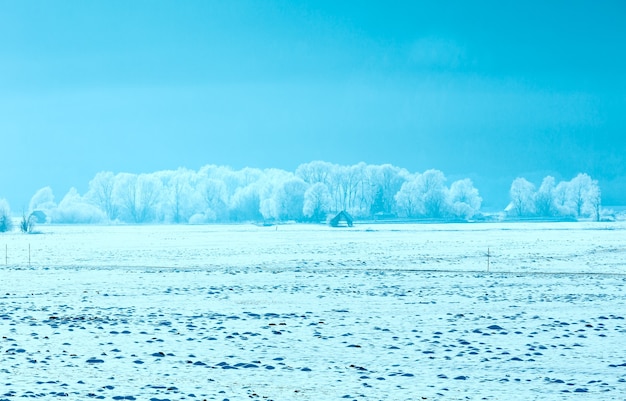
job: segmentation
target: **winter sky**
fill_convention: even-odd
[[[450,178],[471,177],[485,198],[491,189],[505,195],[513,178],[522,175],[538,183],[547,173],[566,180],[583,171],[600,180],[606,204],[626,203],[626,23],[625,1],[335,1],[230,0],[226,1],[66,0],[62,1],[0,0],[0,198],[8,198],[13,209],[23,208],[37,189],[50,184],[59,199],[73,186],[84,192],[90,179],[99,171],[149,172],[184,167],[194,169],[209,164],[294,170],[299,164],[317,159],[346,165],[363,161],[369,164],[390,163],[416,172],[436,167]]]

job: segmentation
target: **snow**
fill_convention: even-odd
[[[487,224],[358,225],[351,229],[297,224],[266,228],[252,225],[200,226],[40,226],[41,234],[8,233],[0,236],[8,264],[2,268],[0,302],[0,400],[23,396],[44,399],[67,395],[70,399],[207,400],[241,399],[306,400],[356,399],[435,400],[569,399],[577,392],[595,400],[623,399],[626,389],[626,324],[625,317],[626,253],[624,223],[491,223]]]

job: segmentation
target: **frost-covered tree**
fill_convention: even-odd
[[[382,165],[371,165],[366,168],[366,174],[368,178],[367,182],[370,187],[371,200],[370,205],[370,211],[372,215],[379,213],[388,214],[395,212],[396,206],[396,195],[400,190],[403,184],[406,182],[410,175],[407,170],[388,164]]]
[[[591,191],[593,191],[593,187],[598,185],[591,178],[589,175],[583,173],[579,174],[571,180],[568,187],[569,191],[569,197],[573,205],[577,218],[584,214],[586,203],[589,202]]]
[[[264,175],[259,183],[260,209],[263,219],[284,221],[287,220],[294,220],[299,221],[303,219],[304,194],[309,185],[300,178],[289,172],[277,169],[269,169],[263,171]]]
[[[120,216],[123,221],[131,222],[135,222],[135,218],[138,214],[138,205],[139,203],[137,185],[137,175],[130,173],[120,173],[115,176],[114,191],[114,195],[115,203],[119,208],[121,216]]]
[[[295,175],[307,183],[312,185],[318,183],[322,183],[328,186],[330,184],[331,176],[337,167],[337,166],[331,163],[323,161],[312,161],[312,162],[301,164],[296,170]]]
[[[555,178],[551,176],[546,176],[543,180],[541,185],[534,196],[534,207],[537,215],[543,217],[548,217],[553,216],[556,212],[555,196],[556,186]]]
[[[5,199],[0,199],[0,232],[6,232],[12,230],[13,226],[10,207],[8,201]]]
[[[303,218],[304,196],[308,186],[301,178],[292,178],[278,187],[274,194],[274,203],[276,210],[275,212],[278,219],[283,221],[290,220],[301,221]]]
[[[197,194],[194,190],[196,178],[195,173],[191,170],[180,168],[181,169],[170,171],[164,171],[157,175],[162,184],[162,196],[160,196],[161,205],[160,209],[165,221],[176,223],[187,222],[194,213],[198,212],[197,207],[198,202]]]
[[[88,191],[85,196],[90,202],[102,210],[106,215],[108,219],[112,221],[116,219],[118,214],[118,208],[114,201],[115,174],[109,171],[103,171],[96,174],[96,175],[89,183]]]
[[[116,176],[115,189],[114,191],[117,202],[121,207],[125,221],[136,223],[143,223],[153,221],[156,216],[156,207],[159,199],[162,183],[152,175],[144,174],[139,175],[127,173],[121,173]]]
[[[100,223],[106,220],[107,216],[102,210],[81,197],[76,188],[71,188],[54,210],[50,220],[55,223],[70,224],[83,224]]]
[[[230,220],[230,210],[234,199],[235,193],[246,186],[245,181],[253,176],[252,171],[247,174],[242,174],[233,170],[229,167],[223,166],[208,165],[202,167],[198,173],[198,189],[204,202],[205,210],[202,214],[208,216],[210,221],[226,221]]]
[[[350,211],[354,215],[359,215],[366,214],[370,211],[368,206],[365,210],[361,210],[360,205],[361,204],[359,195],[365,178],[365,171],[366,165],[362,162],[355,165],[345,167],[341,181],[340,179],[341,192],[343,196],[344,210]]]
[[[389,204],[385,198],[383,188],[379,187],[372,186],[372,198],[370,204],[370,215],[374,216],[378,214],[385,214],[387,209],[389,211]],[[395,197],[394,199],[394,206],[395,204]]]
[[[472,217],[480,210],[482,199],[479,194],[479,191],[474,187],[473,182],[469,179],[464,179],[453,182],[449,191],[449,207],[453,215],[460,218],[468,219]]]
[[[591,187],[588,192],[587,195],[586,207],[588,212],[592,217],[596,221],[600,221],[601,217],[602,207],[601,192],[600,188],[595,180],[594,180]]]
[[[334,165],[327,163],[318,162],[312,165],[301,165],[297,171],[297,175],[301,177],[310,184],[320,182],[325,184],[331,197],[331,209],[335,211],[346,210],[353,214],[365,216],[377,213],[391,213],[395,207],[395,196],[400,189],[409,174],[404,169],[400,169],[390,165],[374,166],[369,166],[362,162],[351,166]]]
[[[440,170],[430,169],[421,174],[416,174],[403,184],[396,196],[396,201],[399,213],[407,217],[421,217],[440,218],[445,217],[448,211],[448,190],[445,184],[446,179],[444,174]]]
[[[331,196],[331,206],[332,210],[336,212],[346,209],[345,200],[342,183],[344,181],[343,177],[346,167],[338,165],[333,165],[333,168],[330,172],[328,179],[327,187]]]
[[[349,175],[349,166],[336,165],[334,169],[331,172],[329,183],[329,191],[330,191],[333,204],[333,211],[349,210],[347,191],[350,191],[351,182]]]
[[[263,217],[260,211],[260,205],[259,184],[254,183],[237,190],[231,199],[229,211],[231,221],[241,222],[246,221],[259,221],[263,219]]]
[[[239,187],[245,187],[254,184],[259,183],[263,179],[265,174],[262,170],[255,168],[245,167],[235,173],[239,181]]]
[[[39,211],[43,212],[46,216],[50,216],[53,213],[57,206],[54,199],[55,199],[52,188],[48,186],[38,190],[33,196],[30,201],[29,206],[29,215],[35,211]]]
[[[395,201],[397,205],[398,211],[401,216],[412,218],[417,217],[424,214],[424,208],[423,199],[421,195],[421,191],[419,179],[420,174],[418,172],[414,177],[403,183],[403,184],[395,197]]]
[[[591,217],[599,221],[601,212],[601,192],[597,181],[592,179],[588,174],[581,173],[569,181],[562,181],[555,185],[552,177],[546,177],[541,187],[535,196],[535,203],[537,207],[537,214],[540,216],[546,216],[544,211],[548,208],[547,192],[552,192],[552,211],[554,215],[576,217],[574,218],[587,217]],[[543,204],[545,208],[539,208]]]
[[[556,186],[554,190],[554,204],[556,211],[556,215],[563,216],[574,217],[575,213],[573,205],[571,204],[571,200],[569,196],[570,192],[569,185],[569,181],[560,181]]]
[[[284,217],[281,217],[280,205],[278,203],[277,195],[279,190],[285,182],[295,178],[293,174],[280,169],[268,169],[263,171],[264,175],[257,183],[259,189],[260,211],[264,219],[269,220],[280,220]]]
[[[136,209],[138,212],[137,216],[139,217],[138,222],[148,222],[154,220],[156,213],[156,207],[158,204],[163,190],[161,181],[153,175],[149,174],[139,174],[137,181],[137,186],[139,198],[139,208]]]
[[[226,221],[228,218],[228,208],[229,194],[226,184],[221,180],[213,178],[209,178],[200,181],[198,190],[202,199],[204,207],[204,211],[202,213],[206,215],[208,221],[217,221],[215,222]]]
[[[309,187],[304,194],[304,199],[303,212],[304,216],[316,222],[322,221],[326,219],[326,217],[330,210],[331,198],[327,186],[321,182],[317,182]]]
[[[438,170],[432,169],[426,171],[418,177],[418,190],[421,194],[425,216],[428,217],[439,218],[444,217],[447,211],[446,208],[447,189],[445,185],[446,179],[443,173]]]
[[[224,166],[206,165],[201,167],[197,173],[199,185],[206,180],[211,179],[223,182],[227,189],[232,194],[239,185],[239,183],[235,173],[230,167]]]
[[[534,185],[524,178],[518,177],[513,182],[509,191],[511,203],[511,212],[516,216],[520,217],[533,215],[534,211]]]

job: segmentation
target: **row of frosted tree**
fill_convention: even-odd
[[[282,170],[246,168],[237,171],[225,166],[206,165],[197,171],[182,169],[143,174],[100,172],[90,181],[87,192],[83,195],[73,188],[57,203],[50,187],[41,188],[32,198],[29,207],[30,211],[40,210],[47,215],[51,223],[95,223],[116,221],[130,223],[190,223],[268,221],[325,221],[329,215],[344,210],[359,218],[388,217],[469,219],[479,212],[482,200],[469,179],[457,181],[448,187],[443,173],[437,170],[429,170],[423,173],[410,173],[405,169],[390,165],[367,165],[363,163],[348,166],[319,161],[301,164],[294,173]]]
[[[272,221],[302,221],[323,222],[330,215],[344,210],[359,218],[397,217],[402,218],[427,218],[453,220],[468,220],[480,214],[482,198],[470,179],[464,179],[453,182],[448,186],[446,176],[439,170],[429,170],[422,173],[410,173],[405,169],[390,165],[368,165],[364,163],[349,166],[320,161],[301,164],[294,173],[277,169],[245,168],[237,171],[225,166],[207,165],[197,171],[186,169],[170,170],[144,174],[100,172],[89,182],[88,191],[82,196],[74,187],[57,203],[51,187],[41,188],[31,199],[29,209],[45,215],[50,223],[188,223],[197,224],[217,222]],[[516,179],[511,186],[511,205],[507,209],[509,214],[516,216],[552,216],[563,215],[579,217],[599,214],[600,193],[596,182],[583,173],[569,182],[555,184],[553,177],[546,177],[539,190],[523,178]]]
[[[507,208],[507,212],[512,216],[523,217],[538,217],[542,218],[557,217],[563,217],[578,218],[585,217],[600,221],[602,211],[601,192],[597,181],[592,179],[589,175],[581,173],[569,181],[561,181],[557,183],[554,177],[550,176],[545,177],[538,188],[533,184],[524,178],[517,178],[513,182],[510,189],[510,196],[511,202]]]

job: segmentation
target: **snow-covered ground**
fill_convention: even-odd
[[[330,400],[334,399],[379,400],[548,400],[553,399],[626,400],[626,225],[622,223],[482,224],[410,225],[366,225],[337,229],[310,225],[252,226],[40,226],[41,235],[0,234],[3,260],[0,281],[0,400],[16,397],[85,399],[188,400]]]

